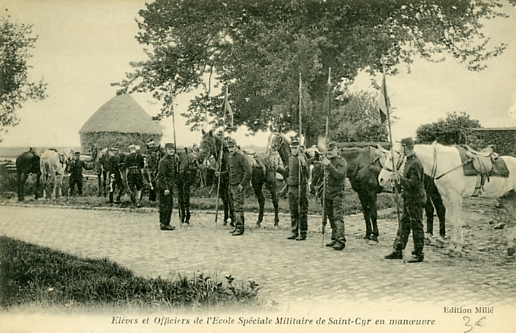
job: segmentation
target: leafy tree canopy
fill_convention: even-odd
[[[361,91],[349,96],[349,102],[342,105],[336,105],[332,114],[330,128],[332,135],[332,139],[339,142],[384,142],[388,141],[388,135],[387,128],[381,122],[377,105],[376,96],[366,91]]]
[[[416,131],[416,137],[418,142],[423,143],[431,143],[435,141],[443,145],[462,144],[466,144],[473,139],[469,130],[473,128],[481,128],[480,121],[473,119],[471,119],[469,115],[464,112],[457,113],[456,111],[452,113],[448,113],[445,119],[440,119],[436,122],[419,126]]]
[[[451,54],[454,59],[474,72],[485,68],[485,60],[498,55],[506,48],[505,43],[488,49],[489,38],[482,33],[484,19],[504,17],[501,0],[439,0],[411,1],[316,0],[157,0],[139,12],[137,40],[145,47],[149,58],[145,61],[132,63],[134,71],[118,84],[121,92],[152,92],[154,97],[164,103],[158,119],[169,114],[171,95],[202,87],[205,91],[193,99],[185,116],[194,129],[203,123],[206,115],[220,123],[223,94],[211,96],[212,79],[229,87],[229,98],[234,114],[235,126],[246,125],[251,131],[266,130],[270,125],[285,131],[298,129],[298,76],[302,76],[302,108],[303,130],[309,142],[324,131],[323,107],[330,67],[333,92],[337,98],[342,82],[352,82],[360,71],[365,70],[372,75],[381,71],[384,58],[389,75],[397,74],[396,66],[403,63],[409,66],[417,55],[433,62],[443,61],[445,54]]]
[[[38,82],[30,82],[28,78],[28,72],[31,67],[27,63],[28,59],[32,57],[28,49],[33,48],[38,36],[32,37],[32,26],[11,22],[10,16],[0,18],[0,132],[4,131],[5,127],[17,125],[19,121],[15,113],[16,109],[21,108],[23,103],[30,99],[37,100],[45,99],[45,94],[46,84],[41,80]]]

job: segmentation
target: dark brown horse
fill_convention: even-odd
[[[31,149],[30,150],[19,155],[16,160],[17,181],[18,187],[18,201],[23,201],[25,192],[25,184],[30,174],[35,174],[36,178],[35,199],[38,199],[38,193],[40,185],[41,170],[40,167],[40,156]]]
[[[257,225],[260,226],[263,220],[265,200],[265,197],[262,190],[264,185],[269,189],[273,204],[275,217],[274,226],[278,226],[279,222],[278,207],[278,197],[276,192],[277,188],[276,179],[276,171],[271,162],[266,156],[257,156],[258,165],[253,168],[251,179],[252,186],[259,203],[259,211]],[[226,147],[222,148],[224,144],[222,138],[213,134],[213,129],[208,132],[203,131],[203,136],[200,145],[200,149],[198,157],[200,163],[210,156],[214,156],[218,161],[222,161],[221,171],[228,169],[229,157],[229,153]],[[221,189],[220,191],[224,206],[224,221],[227,221],[228,212],[232,213],[229,198],[229,180],[222,176],[221,181]],[[222,159],[218,159],[222,149],[223,150]]]

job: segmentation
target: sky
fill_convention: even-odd
[[[30,81],[38,81],[42,78],[48,83],[47,98],[38,102],[28,101],[17,113],[20,123],[3,135],[0,147],[17,146],[57,147],[80,146],[79,130],[94,112],[116,94],[116,88],[110,85],[125,78],[125,73],[133,71],[129,63],[146,59],[142,46],[135,39],[138,30],[135,20],[138,16],[138,11],[145,8],[145,1],[135,0],[0,0],[1,15],[10,15],[17,23],[33,24],[33,32],[38,38],[29,63],[33,67],[29,74]],[[398,140],[403,137],[414,136],[418,126],[445,118],[448,112],[463,111],[469,114],[472,119],[478,119],[483,127],[516,127],[516,10],[510,6],[505,6],[510,18],[487,21],[485,34],[491,38],[494,46],[503,42],[509,45],[502,56],[487,61],[488,68],[481,72],[471,72],[451,58],[438,64],[416,59],[409,72],[402,65],[399,75],[387,78],[387,86],[393,113],[397,118],[392,127],[393,140]],[[179,114],[186,111],[193,94],[183,94],[176,97],[176,139],[179,146],[188,146],[201,141],[200,131],[191,132]],[[268,133],[260,133],[252,136],[242,127],[233,137],[242,145],[266,146]],[[159,112],[160,104],[153,104],[149,95],[132,94],[136,101],[152,116]],[[171,118],[166,118],[160,124],[163,128],[163,142],[173,142],[173,128]],[[352,90],[373,90],[368,75],[360,74]]]

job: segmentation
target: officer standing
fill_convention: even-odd
[[[234,211],[233,215],[235,220],[235,227],[231,234],[234,236],[239,236],[243,234],[245,221],[244,213],[245,191],[250,181],[252,170],[252,168],[248,160],[238,148],[234,139],[227,139],[227,147],[230,154],[229,169],[230,200],[232,203]]]
[[[345,160],[338,155],[338,148],[336,142],[331,142],[327,144],[327,154],[323,158],[322,162],[326,174],[325,178],[324,207],[325,217],[329,219],[332,230],[332,241],[325,246],[331,247],[336,250],[343,250],[346,244],[344,220],[343,219],[344,213],[343,209],[345,181],[347,172],[347,164]]]
[[[424,249],[424,232],[422,220],[423,211],[426,201],[426,194],[424,186],[424,169],[414,150],[414,140],[410,137],[401,140],[402,147],[406,160],[402,176],[396,173],[396,182],[401,184],[402,189],[401,194],[403,201],[403,211],[398,231],[394,243],[394,251],[385,257],[385,259],[402,259],[403,255],[402,252],[406,246],[410,232],[412,231],[413,235],[414,248],[413,257],[408,263],[422,262],[424,258],[423,247]]]
[[[122,160],[118,147],[115,145],[110,148],[108,155],[107,168],[108,173],[107,176],[109,180],[109,203],[112,204],[114,199],[114,194],[117,189],[118,191],[115,203],[119,204],[124,190],[124,186],[121,173],[120,166]]]
[[[129,193],[130,191],[131,200],[132,204],[138,207],[142,206],[141,205],[141,191],[143,187],[143,176],[144,160],[142,155],[137,152],[135,145],[130,145],[129,148],[130,153],[126,157],[124,162],[125,172]]]
[[[177,174],[177,169],[174,144],[172,143],[166,143],[165,146],[166,154],[159,162],[157,180],[157,191],[159,203],[159,210],[160,230],[173,230],[176,228],[170,225],[171,218],[173,207],[173,190]]]
[[[290,143],[291,153],[288,163],[283,173],[288,174],[287,180],[288,190],[288,197],[291,221],[291,234],[288,239],[301,241],[306,239],[308,226],[307,221],[308,208],[307,189],[307,181],[309,173],[306,159],[303,154],[300,154],[300,144],[298,138],[292,138]]]
[[[75,152],[74,157],[75,157],[71,162],[69,169],[70,174],[69,181],[70,196],[73,196],[75,185],[77,185],[78,193],[79,197],[83,195],[83,169],[89,170],[93,169],[93,166],[87,164],[82,160],[80,158],[80,152]]]

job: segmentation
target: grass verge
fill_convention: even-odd
[[[144,278],[135,276],[132,271],[106,259],[85,259],[0,235],[0,306],[5,309],[21,306],[49,307],[54,306],[101,306],[137,308],[147,308],[151,306],[159,308],[199,309],[243,307],[251,309],[263,307],[264,301],[259,298],[260,287],[253,281],[237,284],[232,276],[227,276],[225,282],[200,274],[190,277],[180,276],[174,281],[158,278]]]

